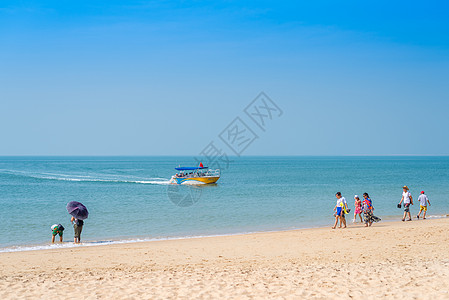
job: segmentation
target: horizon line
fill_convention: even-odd
[[[449,154],[354,154],[332,155],[316,155],[308,154],[286,155],[261,154],[259,155],[243,155],[239,156],[235,155],[228,155],[228,157],[449,157]],[[116,154],[109,154],[105,155],[95,154],[89,155],[85,154],[77,155],[68,155],[62,154],[52,155],[48,154],[40,155],[34,155],[30,154],[22,155],[1,155],[0,153],[0,157],[204,157],[199,155],[175,155],[177,154],[170,155],[158,154],[148,155]]]

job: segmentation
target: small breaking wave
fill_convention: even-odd
[[[0,247],[0,253],[11,252],[33,251],[40,250],[61,249],[79,247],[86,247],[106,245],[123,244],[160,241],[205,238],[229,236],[242,235],[267,232],[284,232],[293,230],[297,230],[315,228],[326,228],[328,226],[308,224],[310,225],[298,226],[293,226],[285,228],[275,229],[265,229],[244,231],[246,230],[225,233],[209,234],[172,236],[160,237],[148,237],[110,240],[101,240],[84,242],[80,244],[75,244],[72,242],[67,242],[52,244],[47,243],[43,244],[24,245]],[[426,218],[433,219],[449,218],[449,214],[440,214],[436,215],[430,215]],[[401,222],[396,219],[385,218],[385,216],[382,216],[386,222]]]
[[[172,237],[146,238],[137,238],[118,240],[89,241],[78,244],[71,242],[67,242],[51,244],[30,245],[12,246],[0,248],[0,253],[12,252],[33,251],[40,250],[61,249],[79,247],[88,247],[105,245],[124,244],[160,241],[175,240],[190,239],[203,238],[235,235],[252,233],[254,232],[243,232],[241,233],[237,233],[209,235],[196,235],[176,236]]]

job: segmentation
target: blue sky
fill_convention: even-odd
[[[217,135],[238,115],[260,136],[243,154],[252,155],[449,155],[449,141],[447,137],[449,102],[449,23],[449,3],[442,1],[364,1],[216,1],[4,1],[0,2],[0,155],[196,155],[212,140],[229,153]],[[247,119],[242,111],[262,90],[283,109],[283,115],[269,123],[265,133]]]

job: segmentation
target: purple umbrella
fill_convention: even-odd
[[[67,209],[68,213],[77,219],[82,220],[87,219],[88,217],[88,211],[87,209],[82,203],[74,201],[72,201],[67,204]]]

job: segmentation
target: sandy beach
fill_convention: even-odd
[[[355,224],[346,229],[322,228],[218,237],[87,247],[8,253],[0,253],[0,299],[119,299],[190,299],[194,298],[215,299],[221,298],[248,299],[330,299],[334,298],[351,299],[449,299],[449,218],[408,222],[380,222],[369,229]]]

